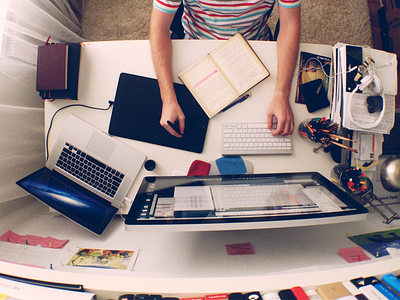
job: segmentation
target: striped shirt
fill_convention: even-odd
[[[185,32],[185,39],[227,39],[239,32],[243,34],[246,39],[251,40],[269,40],[269,29],[267,25],[267,21],[274,4],[276,0],[184,0],[184,12],[182,18],[182,22]],[[154,7],[161,11],[168,13],[175,13],[179,6],[182,0],[153,0]],[[296,7],[300,5],[300,0],[277,0],[278,4],[283,7]]]

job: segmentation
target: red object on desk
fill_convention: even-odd
[[[202,161],[198,160],[194,160],[190,167],[187,175],[190,176],[197,176],[208,175],[211,166],[209,163]]]

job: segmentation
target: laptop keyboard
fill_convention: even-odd
[[[264,154],[292,154],[292,145],[291,136],[273,136],[272,133],[276,128],[276,123],[273,123],[272,129],[268,129],[268,124],[264,122],[265,123],[226,123],[222,124],[222,155],[241,155]]]
[[[66,143],[56,164],[56,166],[89,185],[101,192],[113,198],[125,175],[108,166],[100,162],[89,155],[73,146],[68,143]]]

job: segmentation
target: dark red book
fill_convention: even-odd
[[[67,81],[68,59],[68,45],[64,43],[58,44],[50,44],[38,47],[37,68],[37,82],[36,91],[42,91],[63,90],[67,89]]]

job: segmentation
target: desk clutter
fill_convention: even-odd
[[[389,134],[394,125],[395,107],[395,97],[397,93],[397,59],[395,54],[365,47],[337,43],[333,48],[333,67],[334,75],[332,82],[332,98],[330,118],[342,128],[348,130],[349,135],[355,142],[352,147],[357,149],[350,156],[350,165],[361,168],[364,172],[368,170],[376,171],[375,167],[378,163],[378,158],[382,153],[382,145],[384,138],[384,134]]]
[[[300,52],[300,65],[296,98],[296,103],[304,103],[311,102],[327,92],[331,99],[330,118],[312,118],[304,120],[299,126],[299,134],[306,140],[322,144],[312,150],[317,153],[322,147],[325,153],[331,151],[332,157],[339,165],[332,171],[331,179],[363,205],[370,204],[384,219],[387,224],[400,217],[385,202],[383,198],[374,194],[372,181],[364,173],[371,173],[381,174],[384,184],[386,176],[382,175],[383,171],[378,169],[379,159],[383,152],[384,134],[389,134],[394,126],[395,106],[395,97],[397,93],[397,59],[395,54],[366,47],[338,43],[333,46],[332,59],[310,53]],[[390,184],[383,188],[389,193],[398,192],[400,188],[392,188],[392,183],[399,184],[400,178],[392,175]],[[374,199],[389,212],[390,216],[386,217],[374,204]],[[312,110],[307,106],[309,113],[325,106],[321,97],[319,108]],[[311,88],[315,91],[311,95]]]
[[[338,124],[324,117],[322,118],[314,118],[305,120],[299,124],[299,132],[300,136],[306,139],[316,143],[321,143],[321,147],[317,148],[314,148],[313,152],[317,152],[321,148],[323,147],[325,152],[329,152],[332,147],[336,146],[350,151],[357,152],[357,150],[350,147],[340,142],[341,141],[354,141],[350,139],[336,134],[339,126]]]
[[[333,67],[334,73],[332,94],[331,119],[346,128],[351,130],[372,132],[383,134],[389,134],[390,130],[394,124],[394,102],[397,91],[397,60],[395,54],[365,47],[349,45],[338,43],[333,48]],[[372,100],[377,99],[377,106]]]
[[[361,204],[364,205],[368,204],[377,212],[384,218],[384,223],[388,224],[395,220],[400,218],[399,214],[393,210],[381,199],[374,194],[373,189],[373,185],[371,181],[363,172],[360,168],[354,167],[350,167],[346,165],[338,165],[333,168],[331,175],[331,180],[335,183],[341,187]],[[387,210],[390,214],[389,218],[372,202],[375,200]]]
[[[265,292],[261,293],[258,291],[243,293],[238,292],[207,295],[203,297],[182,298],[172,297],[162,297],[161,295],[133,294],[126,294],[119,296],[118,300],[311,300],[324,300],[349,299],[392,300],[400,299],[400,279],[394,275],[389,273],[382,276],[381,280],[373,276],[364,278],[362,277],[356,278],[343,282],[336,282],[317,286],[314,288],[303,288],[300,286],[296,286],[289,288],[276,291]]]
[[[337,125],[337,130],[344,133],[342,139],[351,138],[348,148],[351,152],[351,164],[359,167],[364,165],[363,170],[367,167],[372,167],[377,164],[378,157],[382,152],[383,134],[389,134],[394,125],[395,103],[395,97],[397,93],[397,59],[395,54],[366,47],[338,43],[333,46],[332,58],[326,57],[311,53],[301,52],[296,98],[296,103],[307,104],[308,112],[314,112],[326,106],[326,94],[331,100],[329,120]],[[309,138],[313,141],[322,143],[325,149],[330,145],[335,144],[335,140],[328,140],[324,137],[314,136],[312,132],[307,132],[307,124],[301,123],[300,128],[300,134]],[[337,146],[345,148],[341,145]]]

